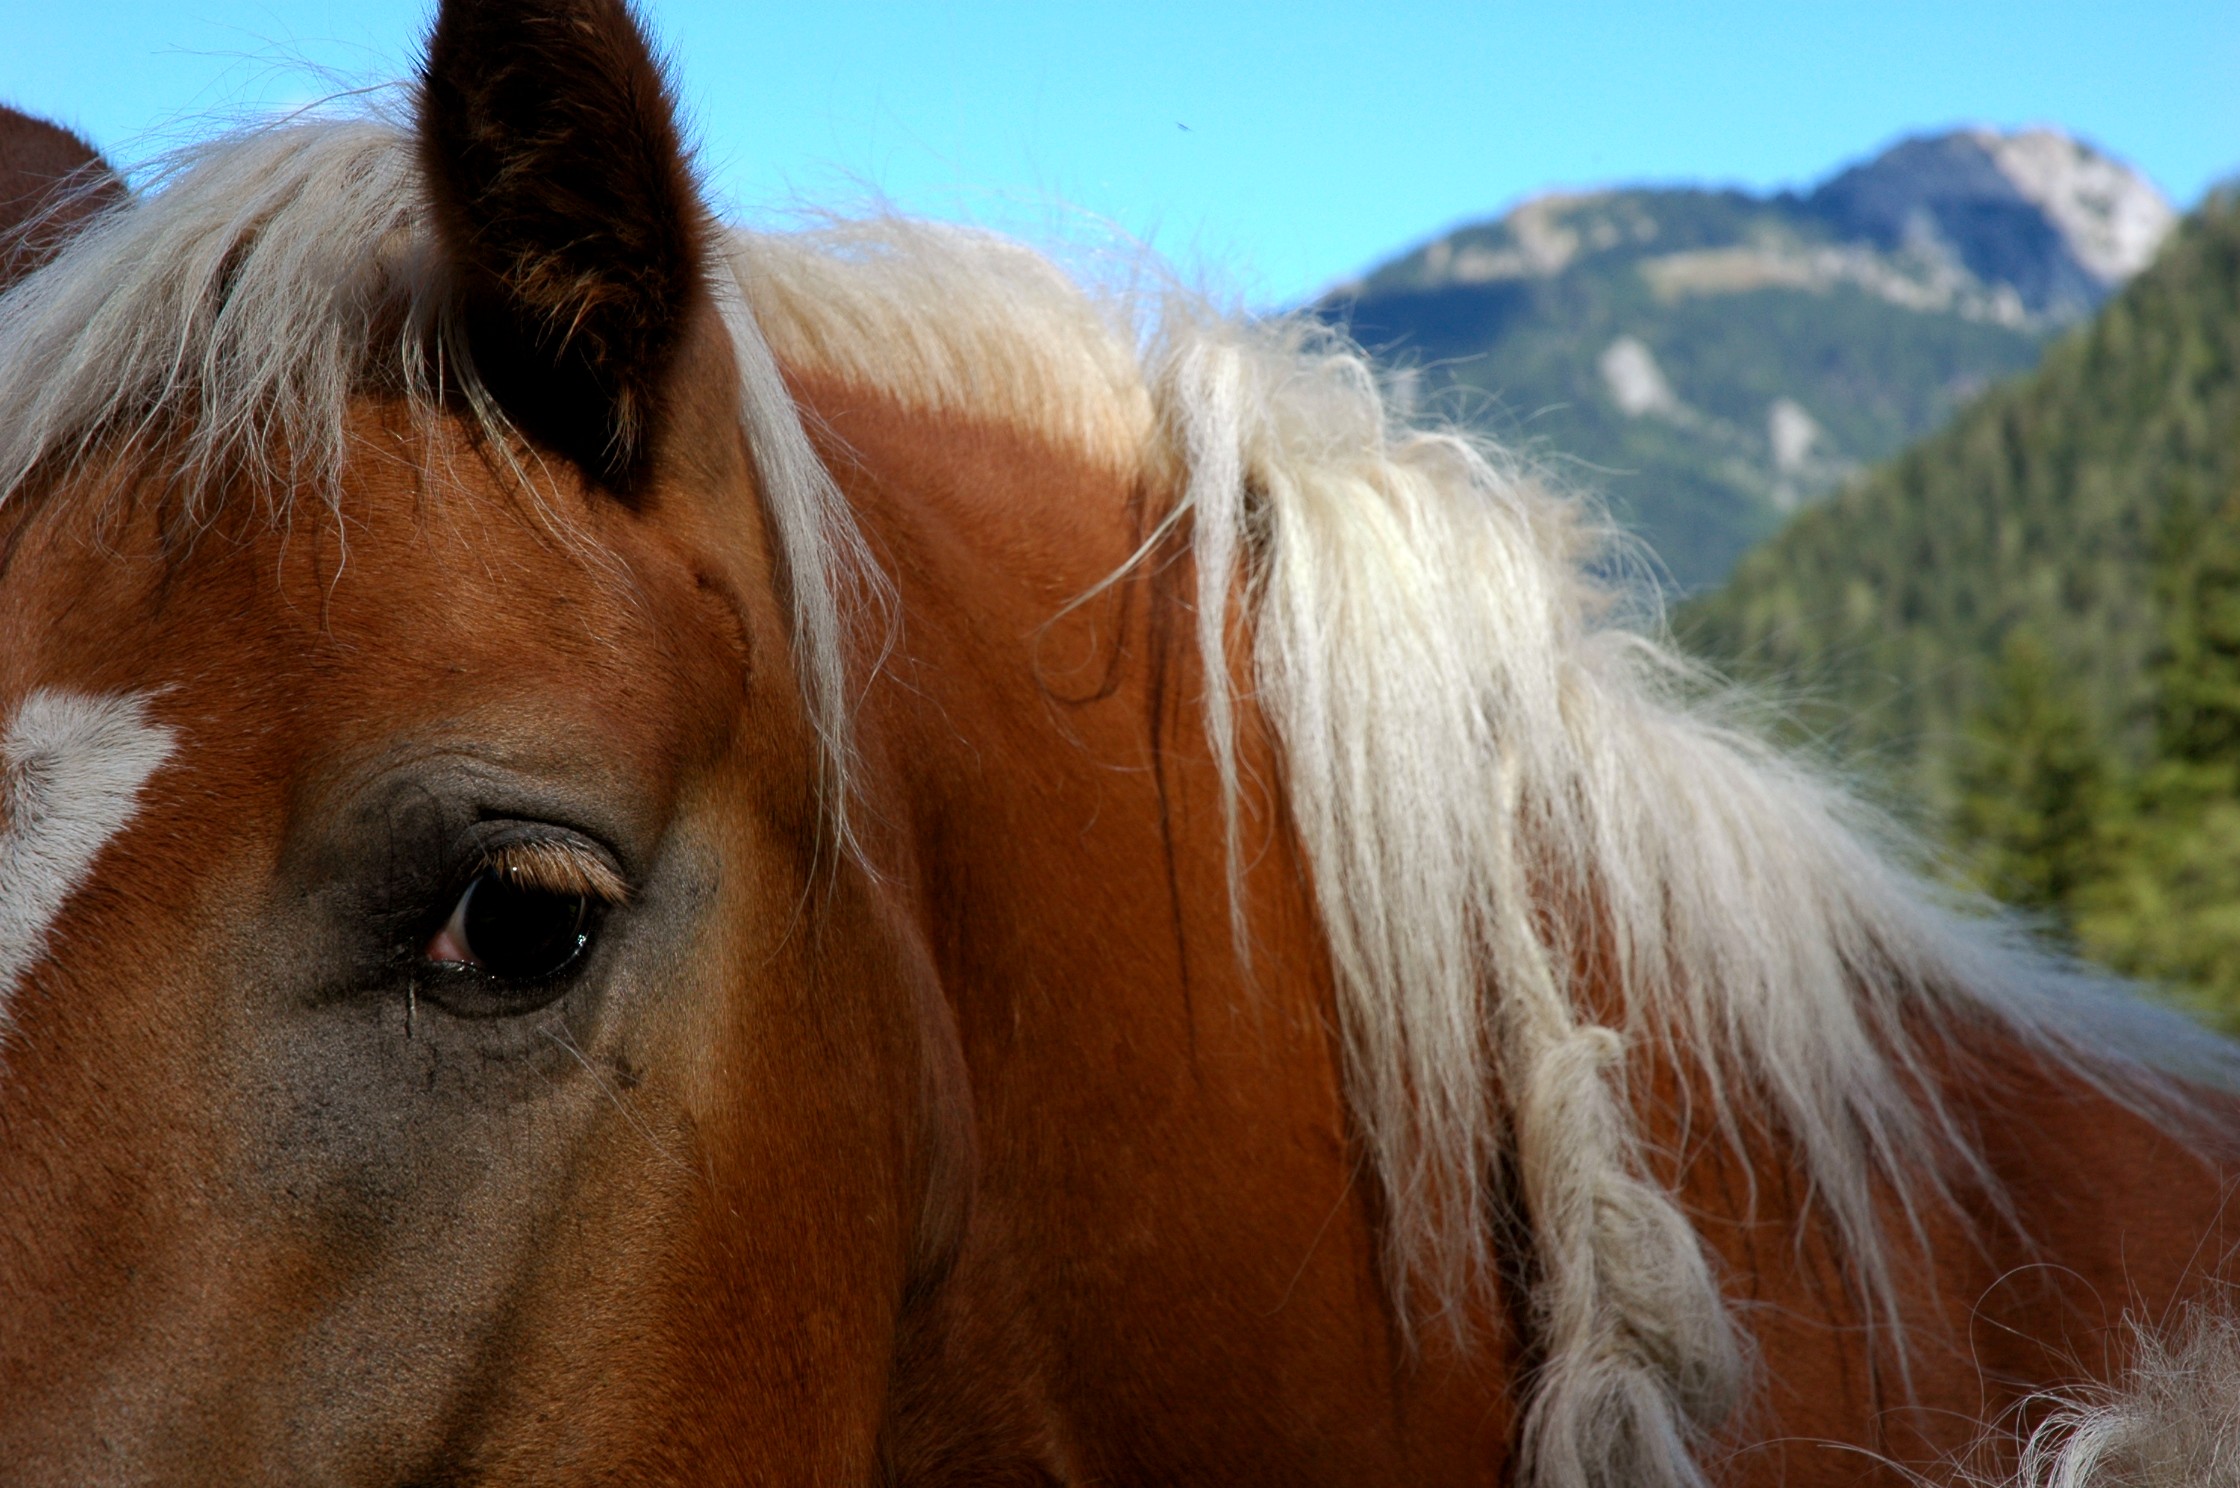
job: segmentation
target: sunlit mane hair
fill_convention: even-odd
[[[420,166],[408,127],[380,118],[313,120],[247,131],[185,150],[160,163],[147,190],[95,219],[61,255],[0,297],[0,502],[97,454],[146,452],[163,460],[180,522],[191,528],[222,493],[249,493],[283,517],[295,500],[335,501],[349,450],[347,406],[360,392],[377,387],[427,409],[441,385],[460,389],[489,446],[535,496],[536,478],[448,323]],[[776,363],[728,274],[717,273],[714,285],[741,371],[741,414],[791,593],[797,660],[825,752],[833,823],[845,841],[849,742],[846,671],[840,649],[844,587],[869,572],[832,480],[810,446]]]
[[[1903,1320],[1893,1275],[1907,1215],[1992,1178],[1937,1094],[1950,1033],[1987,1023],[2164,1121],[2189,1115],[2172,1073],[2235,1084],[2233,1050],[2102,983],[1915,873],[1881,821],[1823,778],[1721,721],[1683,661],[1614,618],[1577,511],[1476,442],[1398,425],[1362,357],[1311,324],[1224,319],[1185,294],[1100,301],[1031,252],[979,233],[878,219],[799,236],[727,235],[715,273],[744,378],[741,408],[786,566],[807,699],[839,763],[845,761],[849,639],[839,594],[863,550],[788,396],[780,367],[853,380],[901,399],[1025,424],[1170,493],[1169,529],[1192,543],[1208,731],[1237,821],[1239,713],[1255,709],[1281,746],[1283,793],[1307,856],[1337,978],[1351,1111],[1383,1198],[1390,1279],[1407,1316],[1459,1319],[1494,1275],[1498,1173],[1511,1173],[1531,1247],[1529,1316],[1539,1358],[1524,1426],[1527,1480],[1544,1488],[1701,1483],[1694,1452],[1747,1384],[1746,1355],[1711,1261],[1645,1145],[1629,1084],[1669,1057],[1715,1136],[1787,1144],[1902,1369]],[[331,494],[345,460],[346,402],[369,384],[427,397],[446,345],[412,145],[393,124],[325,121],[248,133],[197,149],[0,301],[0,497],[91,452],[160,438],[190,507],[258,472],[284,477],[266,489]]]
[[[2234,1048],[2034,942],[2018,926],[1919,873],[1904,835],[1829,778],[1727,722],[1710,679],[1651,636],[1627,627],[1603,580],[1606,533],[1483,442],[1398,422],[1359,352],[1313,321],[1224,318],[1191,294],[1095,296],[1011,242],[949,227],[882,218],[799,237],[734,236],[729,251],[780,359],[927,407],[1000,417],[1174,488],[1167,524],[1192,542],[1207,724],[1229,809],[1232,906],[1240,906],[1238,710],[1257,708],[1282,746],[1284,798],[1308,857],[1340,988],[1350,1103],[1386,1202],[1389,1279],[1396,1295],[1455,1324],[1495,1271],[1495,1173],[1512,1172],[1535,1250],[1529,1311],[1542,1357],[1524,1427],[1525,1481],[1546,1488],[1701,1484],[1695,1452],[1747,1385],[1746,1352],[1698,1235],[1650,1163],[1626,1086],[1659,1053],[1691,1073],[1711,1131],[1738,1146],[1768,1133],[1794,1148],[1903,1383],[1905,1322],[1884,1203],[1895,1203],[1901,1233],[1967,1188],[1999,1208],[1997,1182],[1937,1094],[1965,1024],[1989,1025],[2159,1121],[2203,1131],[2181,1080],[2240,1085]],[[1251,654],[1230,654],[1240,608]]]

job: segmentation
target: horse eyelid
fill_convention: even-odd
[[[477,872],[497,872],[512,884],[555,895],[581,895],[616,907],[630,900],[629,886],[607,861],[587,848],[563,839],[544,839],[505,844],[486,852]]]

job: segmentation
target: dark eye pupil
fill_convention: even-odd
[[[529,980],[551,975],[570,963],[586,943],[587,898],[516,885],[499,873],[486,873],[470,884],[462,910],[466,944],[488,975],[506,980]]]

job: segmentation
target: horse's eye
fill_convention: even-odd
[[[589,942],[590,897],[582,893],[559,891],[524,883],[501,867],[485,868],[466,885],[443,928],[429,942],[424,953],[429,961],[470,965],[501,981],[534,981],[553,975],[572,963]]]

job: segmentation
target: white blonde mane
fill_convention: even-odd
[[[1900,1337],[1894,1253],[1877,1194],[1912,1209],[1987,1174],[1936,1098],[1931,1040],[1957,1020],[1992,1019],[2124,1098],[2170,1117],[2183,1111],[2162,1069],[2234,1083],[2233,1051],[2031,946],[1900,865],[1876,820],[1838,789],[1688,702],[1690,672],[1657,642],[1609,621],[1574,510],[1463,438],[1398,427],[1361,357],[1298,324],[1238,325],[1176,296],[1145,321],[1076,288],[1039,256],[981,234],[891,221],[725,241],[720,289],[746,383],[742,411],[786,562],[803,676],[837,770],[847,761],[844,582],[860,544],[802,429],[779,369],[853,379],[926,404],[1010,420],[1173,485],[1196,557],[1208,727],[1234,803],[1236,712],[1249,701],[1273,727],[1338,976],[1351,1106],[1385,1200],[1393,1283],[1417,1310],[1458,1318],[1493,1273],[1494,1173],[1511,1170],[1536,1250],[1531,1316],[1542,1358],[1525,1422],[1526,1480],[1545,1488],[1700,1484],[1695,1454],[1747,1385],[1746,1351],[1698,1234],[1650,1163],[1627,1082],[1661,1049],[1702,1075],[1708,1120],[1732,1140],[1768,1127],[1792,1145],[1875,1314]],[[324,122],[253,133],[206,147],[0,301],[0,501],[36,471],[119,439],[180,430],[186,470],[216,474],[291,452],[298,487],[329,489],[346,459],[344,405],[370,379],[427,390],[428,238],[409,138],[390,124]],[[1249,612],[1250,656],[1228,655],[1229,616]]]
[[[440,366],[460,340],[446,333],[430,223],[410,130],[386,119],[318,120],[244,132],[181,153],[164,164],[151,191],[93,220],[58,258],[0,296],[0,503],[12,499],[38,471],[163,439],[186,523],[226,490],[245,490],[275,502],[277,517],[303,491],[332,502],[349,457],[347,408],[367,385],[386,387],[424,408],[444,375],[465,388],[492,446],[508,459],[519,444],[462,359]],[[836,488],[811,447],[775,361],[739,295],[719,278],[717,296],[732,335],[742,383],[741,411],[792,595],[798,665],[827,758],[836,831],[846,840],[844,776],[850,759],[846,672],[840,647],[847,574],[866,571]]]
[[[1392,1284],[1456,1318],[1493,1272],[1492,1179],[1508,1151],[1538,1254],[1532,1312],[1545,1360],[1525,1421],[1526,1480],[1542,1488],[1701,1484],[1695,1453],[1746,1387],[1745,1351],[1698,1234],[1648,1166],[1626,1082],[1653,1049],[1704,1072],[1708,1122],[1736,1144],[1767,1122],[1794,1146],[1902,1374],[1904,1324],[1881,1204],[1894,1199],[1905,1222],[1960,1184],[1997,1185],[1941,1103],[1933,1042],[1965,1020],[1990,1021],[2130,1105],[2182,1126],[2191,1114],[2171,1076],[2240,1085],[2240,1053],[1923,878],[1886,821],[1818,773],[1718,718],[1695,671],[1654,639],[1610,621],[1610,597],[1590,576],[1597,540],[1577,512],[1472,440],[1397,425],[1365,360],[1315,327],[1228,321],[1177,294],[1145,321],[1133,299],[1103,303],[1012,243],[929,224],[874,220],[808,238],[736,236],[732,261],[782,358],[928,407],[1009,418],[1096,456],[1118,449],[1149,477],[1184,471],[1172,521],[1187,524],[1197,562],[1198,641],[1208,659],[1207,722],[1235,826],[1240,685],[1280,739],[1291,816],[1308,853],[1341,990],[1350,1101],[1386,1198]],[[1620,1002],[1608,1027],[1590,1015],[1584,968],[1601,967]],[[1252,655],[1228,655],[1229,618],[1247,609]]]
[[[2223,1297],[2217,1305],[2190,1307],[2171,1328],[2158,1330],[2129,1319],[2134,1345],[2133,1361],[2120,1382],[2052,1393],[2032,1403],[2052,1409],[2021,1446],[2019,1469],[1998,1488],[2234,1488],[2240,1477],[2240,1317]]]

